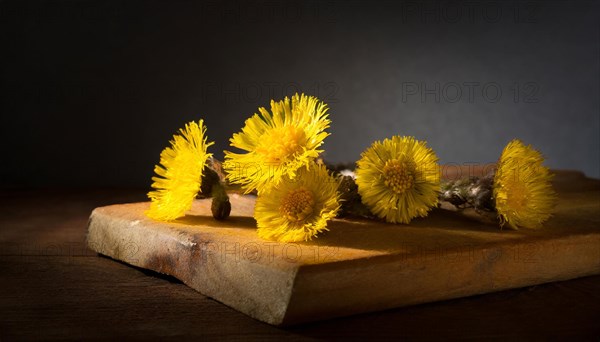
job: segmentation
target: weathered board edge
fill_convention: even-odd
[[[127,221],[118,217],[112,217],[103,214],[101,208],[96,208],[89,218],[86,240],[89,248],[103,255],[125,262],[129,264],[172,276],[180,280],[188,286],[201,293],[249,316],[261,321],[274,325],[280,325],[286,313],[297,271],[297,267],[284,270],[277,268],[269,268],[262,265],[243,260],[228,263],[228,267],[224,267],[224,262],[217,255],[203,252],[201,243],[182,244],[168,236],[163,239],[159,237],[147,237],[151,239],[161,239],[165,249],[170,250],[180,249],[187,260],[179,260],[171,262],[167,254],[158,255],[138,247],[144,245],[133,239],[127,239],[132,237],[133,230],[143,229],[143,225],[131,227]],[[250,277],[254,277],[254,283],[266,278],[280,285],[276,287],[264,288],[260,291],[250,291],[247,283],[240,278],[240,273],[245,273]],[[227,296],[223,291],[231,290],[238,291],[243,295]],[[113,234],[107,229],[109,225],[118,227],[119,234]],[[208,268],[212,270],[217,276],[206,278]],[[175,265],[188,264],[189,268],[179,268]],[[232,302],[231,298],[242,298]]]
[[[312,321],[458,298],[600,274],[600,232],[549,239],[542,238],[511,245],[496,243],[466,251],[448,251],[446,255],[412,256],[384,255],[365,259],[341,261],[336,264],[303,265],[298,272],[287,314],[282,325],[292,325]],[[380,288],[397,286],[397,293],[381,296]],[[329,302],[326,308],[322,304],[326,298]],[[476,282],[465,282],[464,279],[476,279]],[[384,275],[383,279],[374,277],[375,274]]]

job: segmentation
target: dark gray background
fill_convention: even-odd
[[[330,104],[332,124],[325,146],[328,161],[354,161],[374,140],[400,134],[427,140],[444,163],[493,162],[510,139],[519,138],[543,151],[551,168],[578,169],[593,177],[600,178],[599,133],[599,7],[597,2],[552,1],[548,2],[356,2],[307,1],[303,2],[228,2],[0,1],[2,153],[0,172],[1,186],[73,185],[149,185],[153,167],[174,132],[187,121],[205,118],[209,139],[216,142],[211,151],[221,158],[229,138],[259,106],[268,106],[270,99],[303,91],[317,96]]]

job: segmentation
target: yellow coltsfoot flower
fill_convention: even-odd
[[[424,142],[419,141],[412,137],[405,137],[395,136],[382,142],[377,141],[369,148],[362,153],[361,158],[357,163],[356,178],[359,193],[364,204],[377,216],[393,223],[408,223],[415,217],[425,217],[431,209],[437,204],[440,181],[438,159],[432,149],[428,148]]]
[[[259,238],[281,242],[309,241],[319,233],[327,229],[327,222],[335,217],[339,208],[339,196],[337,192],[338,183],[328,172],[324,165],[313,165],[309,168],[305,167],[299,170],[294,180],[290,179],[288,175],[284,175],[279,183],[273,184],[259,193],[255,208],[254,216],[257,222]]]
[[[310,165],[322,150],[317,149],[329,134],[325,130],[330,124],[327,112],[327,105],[321,102],[316,97],[295,94],[291,99],[287,98],[280,102],[271,101],[271,114],[264,108],[259,108],[260,115],[255,114],[247,120],[241,132],[234,134],[230,141],[232,146],[248,152],[246,153],[236,153],[225,151],[225,159],[224,166],[229,181],[241,185],[246,193],[256,190],[260,191],[269,183],[279,183],[285,176],[294,180],[297,170]]]
[[[202,119],[198,123],[192,122],[186,124],[184,129],[180,129],[180,134],[176,134],[170,142],[171,146],[164,149],[160,156],[160,164],[155,166],[156,176],[151,179],[155,182],[151,185],[155,189],[147,194],[151,201],[150,209],[146,211],[146,215],[151,218],[164,221],[175,219],[184,215],[191,207],[193,201],[200,189],[203,170],[207,160],[211,155],[206,149],[214,142],[207,142],[205,135],[206,129]]]
[[[548,168],[542,165],[544,159],[542,155],[530,145],[526,146],[520,140],[514,139],[504,149],[499,160],[494,178],[493,190],[495,201],[495,206],[502,225],[506,224],[515,230],[520,227],[531,228],[538,228],[549,218],[556,203],[557,196],[550,183],[552,176]]]

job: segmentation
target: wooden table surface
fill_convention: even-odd
[[[131,339],[178,339],[182,337],[203,338],[302,340],[313,339],[382,338],[433,339],[547,338],[584,337],[596,340],[600,339],[600,276],[595,276],[484,295],[343,318],[287,328],[277,328],[254,320],[196,292],[175,279],[132,267],[98,255],[85,247],[85,236],[88,217],[93,208],[110,204],[145,201],[144,189],[104,189],[57,189],[1,190],[0,199],[0,341],[25,340],[104,339],[117,337]]]

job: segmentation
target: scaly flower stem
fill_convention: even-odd
[[[318,163],[326,165],[326,167],[339,182],[338,189],[337,190],[340,195],[340,209],[337,214],[338,219],[339,218],[350,216],[360,217],[372,219],[376,219],[376,216],[362,202],[361,196],[358,192],[358,187],[355,181],[354,171],[355,163],[328,163],[320,158]]]
[[[212,197],[211,210],[213,217],[217,220],[224,220],[230,215],[231,205],[226,189],[223,182],[225,178],[222,171],[220,161],[215,158],[211,158],[207,161],[207,165],[204,171],[202,179],[202,184],[200,194],[203,197]]]
[[[367,218],[375,218],[375,217],[366,206],[362,203],[360,194],[358,192],[358,188],[354,179],[350,176],[339,176],[340,184],[339,182],[338,191],[340,194],[340,202],[341,206],[337,216],[340,217],[351,216],[355,216]]]
[[[220,182],[213,185],[211,194],[212,200],[211,206],[211,210],[213,217],[217,220],[223,220],[229,217],[231,210],[231,204],[228,196],[224,186]]]
[[[491,222],[498,223],[497,213],[493,196],[493,188],[495,171],[490,173],[482,177],[470,177],[457,180],[442,180],[439,198],[440,203],[439,207],[443,209],[459,212],[464,215],[470,217],[475,218],[486,223]]]

